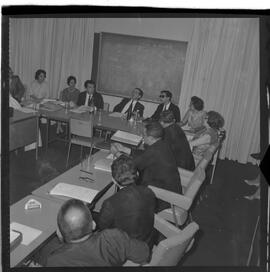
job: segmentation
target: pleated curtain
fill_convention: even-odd
[[[189,104],[190,98],[195,95],[200,97],[205,101],[205,111],[214,110],[220,113],[225,119],[225,129],[227,133],[227,137],[223,145],[220,156],[222,158],[226,158],[243,163],[249,162],[256,163],[249,155],[260,151],[260,118],[259,99],[260,99],[259,88],[259,19],[255,18],[196,18],[191,39],[188,46],[179,104],[181,111],[181,116],[183,116]]]
[[[10,59],[10,65],[14,72],[19,75],[23,82],[29,88],[34,78],[36,70],[43,69],[47,72],[47,81],[50,87],[50,97],[55,98],[59,98],[59,92],[67,86],[66,80],[69,75],[74,75],[77,79],[77,89],[84,90],[83,84],[86,79],[91,79],[92,59],[94,28],[94,18],[88,18],[12,18],[10,21],[10,39],[9,43],[10,47],[9,55]]]

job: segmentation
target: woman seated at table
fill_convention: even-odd
[[[77,81],[75,77],[73,76],[69,76],[67,79],[67,85],[70,86],[64,89],[60,92],[60,100],[64,102],[68,102],[70,107],[73,107],[78,104],[77,103],[80,92],[75,86]],[[56,133],[58,134],[63,133],[63,130],[60,122],[58,122],[57,129]]]
[[[25,87],[22,83],[18,75],[14,75],[14,74],[11,68],[9,66],[9,89],[10,93],[12,96],[14,98],[20,103],[24,97],[25,93]]]
[[[41,69],[40,69],[36,71],[35,75],[35,79],[32,83],[30,89],[30,98],[31,98],[36,101],[40,102],[41,101],[45,98],[48,98],[49,96],[49,88],[48,84],[45,80],[46,76],[46,71]]]
[[[209,111],[205,117],[204,120],[204,124],[205,128],[202,130],[196,133],[192,140],[189,142],[191,147],[195,162],[195,166],[201,160],[205,152],[209,147],[211,145],[217,143],[219,130],[224,126],[224,120],[222,116],[217,112],[213,111]]]
[[[202,99],[196,96],[192,96],[191,99],[189,107],[189,109],[186,113],[183,119],[180,123],[180,126],[183,126],[187,124],[192,129],[190,130],[198,131],[203,128],[204,124],[204,118],[206,114],[207,113],[203,110],[204,106],[204,103]]]
[[[69,102],[71,107],[75,106],[77,103],[80,92],[75,86],[77,81],[75,77],[73,76],[69,76],[67,79],[67,83],[68,87],[62,90],[60,94],[60,100],[64,102]]]

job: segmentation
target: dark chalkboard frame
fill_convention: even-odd
[[[127,91],[126,95],[122,93],[121,94],[117,93],[113,90],[110,90],[106,91],[100,90],[99,82],[100,70],[101,53],[102,43],[102,36],[107,34],[112,35],[118,36],[122,36],[126,38],[129,37],[142,39],[153,40],[158,41],[159,40],[163,42],[173,43],[177,43],[186,44],[186,49],[184,63],[185,66],[187,47],[188,47],[188,43],[187,41],[183,41],[164,39],[150,37],[131,35],[122,34],[118,33],[103,32],[99,33],[95,33],[95,39],[94,43],[96,46],[96,48],[93,53],[93,58],[95,53],[95,66],[94,79],[96,82],[98,92],[104,95],[112,96],[121,98],[125,97],[129,98],[132,91],[132,89],[128,90]],[[160,102],[158,98],[159,93],[157,93],[157,99],[148,99],[143,97],[141,100],[147,102],[149,102],[159,104]],[[177,105],[179,100],[181,89],[181,85],[179,88],[179,94],[177,94],[173,93],[173,97],[172,101],[174,101]],[[184,75],[184,70],[183,69],[181,83],[182,85],[183,73]],[[134,88],[136,87],[135,85]],[[92,72],[93,73],[93,69]],[[92,75],[93,78],[93,74]]]

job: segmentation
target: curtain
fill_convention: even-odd
[[[256,163],[249,155],[260,151],[259,107],[259,18],[196,18],[192,35],[188,47],[179,104],[183,116],[189,104],[191,96],[195,95],[200,97],[205,101],[205,111],[214,110],[220,113],[225,119],[225,128],[227,135],[220,154],[220,158],[226,158],[244,163],[249,162]]]
[[[90,18],[28,18],[26,19],[10,19],[10,38],[9,42],[10,46],[10,66],[15,74],[19,75],[23,83],[29,88],[34,78],[35,72],[39,69],[44,69],[47,74],[47,81],[50,86],[50,98],[58,98],[61,90],[67,87],[66,79],[70,75],[77,77],[77,89],[84,90],[83,84],[86,79],[91,79],[92,59],[94,28],[94,19]]]

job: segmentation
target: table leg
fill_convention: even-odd
[[[39,117],[37,117],[37,121],[36,136],[36,161],[38,158],[38,154],[39,140]]]
[[[49,132],[50,120],[51,119],[47,118],[46,131],[46,139],[47,137],[46,142],[46,150],[47,152],[49,141]]]

